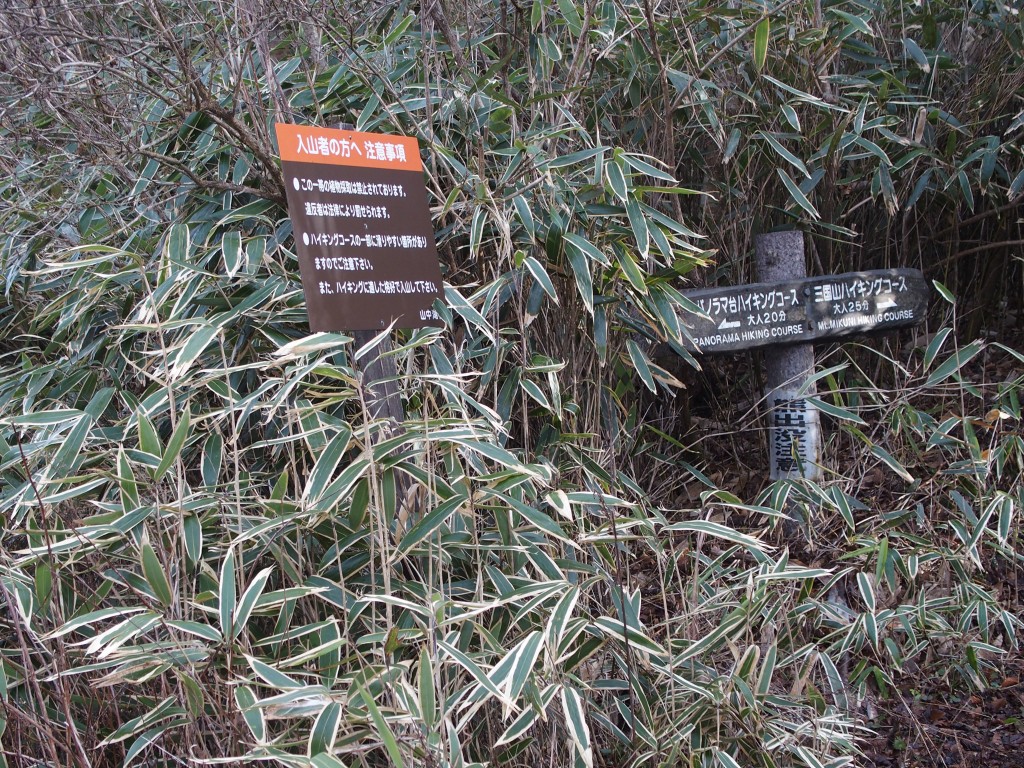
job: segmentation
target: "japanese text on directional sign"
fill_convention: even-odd
[[[922,272],[912,269],[895,269],[840,274],[781,283],[759,283],[726,288],[689,291],[684,295],[699,307],[704,316],[686,312],[682,320],[689,327],[694,349],[706,353],[725,352],[786,343],[806,343],[815,340],[913,325],[923,320],[927,308],[928,288]]]
[[[417,144],[414,138],[276,123],[287,197],[311,328],[315,331],[364,330],[382,329],[395,320],[397,327],[414,328],[441,324],[432,304],[441,294],[441,278]]]

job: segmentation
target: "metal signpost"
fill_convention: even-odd
[[[770,433],[770,476],[772,480],[800,477],[817,481],[822,478],[821,439],[818,410],[806,398],[815,394],[814,386],[804,387],[814,370],[813,341],[913,326],[925,319],[929,288],[921,271],[913,269],[878,270],[808,278],[804,276],[803,233],[794,231],[761,235],[756,242],[756,259],[763,282],[726,288],[689,291],[684,294],[700,308],[702,314],[685,313],[683,320],[692,338],[691,350],[708,355],[764,347],[775,347],[766,358],[766,395]]]

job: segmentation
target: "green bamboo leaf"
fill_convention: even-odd
[[[327,704],[317,717],[310,732],[307,750],[308,756],[312,757],[321,753],[329,753],[333,751],[342,714],[342,707],[340,703],[332,701]]]
[[[186,515],[183,522],[184,530],[184,539],[186,555],[191,564],[198,563],[201,556],[203,538],[202,527],[198,517],[195,515]]]
[[[323,752],[313,756],[310,760],[310,763],[313,768],[348,768],[342,761],[332,754]]]
[[[536,383],[527,379],[523,379],[520,383],[521,388],[535,401],[540,405],[547,410],[552,410],[551,405],[544,393]]]
[[[533,631],[514,650],[515,661],[511,668],[506,689],[509,699],[513,700],[517,699],[529,681],[530,677],[541,651],[544,637],[543,633],[539,631]],[[501,684],[498,675],[492,672],[491,678],[500,688]]]
[[[190,436],[191,422],[191,415],[189,409],[185,408],[182,412],[181,417],[169,440],[162,459],[154,474],[154,479],[158,481],[162,479],[173,463],[178,458],[185,443]]]
[[[862,17],[837,9],[839,8],[831,7],[829,12],[839,17],[847,22],[852,30],[859,32],[867,36],[874,36],[870,28],[867,21]]]
[[[785,119],[793,129],[800,133],[801,130],[801,124],[796,110],[790,104],[782,104],[781,110]]]
[[[767,696],[770,691],[777,660],[777,646],[774,644],[770,644],[765,654],[764,658],[757,682],[757,694],[759,698]]]
[[[83,614],[68,621],[58,629],[44,636],[48,640],[59,638],[84,627],[90,627],[95,623],[111,619],[134,615],[145,611],[147,609],[140,607],[132,607],[128,608],[105,608]]]
[[[633,627],[624,625],[621,618],[609,616],[600,616],[592,623],[605,634],[621,642],[629,644],[633,651],[642,651],[655,657],[663,657],[666,650],[644,633]]]
[[[882,163],[884,167],[891,167],[891,162],[887,154],[875,143],[861,136],[855,138],[855,143],[860,146],[879,159]]]
[[[258,573],[246,589],[238,603],[234,618],[232,620],[231,639],[236,638],[243,628],[247,627],[249,619],[260,597],[273,570],[273,566],[269,566]]]
[[[631,195],[625,200],[625,208],[639,253],[642,257],[646,258],[649,252],[650,242],[650,235],[647,220],[642,211],[638,200]]]
[[[676,184],[677,180],[668,173],[642,160],[635,155],[627,154],[623,154],[622,157],[625,162],[636,170],[647,175],[672,184]]]
[[[567,626],[581,594],[579,587],[574,586],[565,592],[552,611],[545,632],[546,642],[553,655],[557,656],[556,650],[561,646]]]
[[[570,250],[575,249],[580,253],[590,259],[604,266],[610,266],[610,261],[608,257],[592,243],[584,237],[573,233],[568,233],[563,236],[566,244],[570,246]]]
[[[544,268],[536,258],[532,256],[527,256],[523,262],[536,282],[540,285],[542,289],[557,305],[559,302],[554,286],[549,276]]]
[[[222,463],[223,449],[223,439],[219,433],[214,432],[209,435],[204,445],[202,453],[201,472],[203,484],[209,488],[217,487]]]
[[[1009,200],[1014,200],[1024,192],[1024,170],[1022,170],[1013,180],[1010,185],[1007,196]]]
[[[363,477],[370,465],[369,459],[361,458],[350,463],[324,491],[322,495],[312,508],[318,510],[323,510],[332,508],[343,500],[348,498],[357,484]]]
[[[165,622],[168,627],[176,629],[191,635],[208,641],[212,643],[216,643],[223,640],[218,630],[209,624],[184,620],[173,620],[169,619]]]
[[[218,590],[219,610],[219,617],[222,634],[226,639],[230,639],[232,629],[237,597],[236,588],[236,578],[234,548],[229,548],[222,564],[220,575],[220,582]]]
[[[903,40],[903,45],[907,53],[925,73],[932,72],[932,66],[920,45],[906,36]]]
[[[162,456],[162,450],[160,440],[152,423],[141,409],[137,413],[138,420],[139,448],[142,452],[150,455],[158,459]]]
[[[759,72],[763,69],[766,62],[767,53],[770,31],[770,19],[766,16],[758,25],[755,31],[754,44],[754,56],[753,58],[755,69]]]
[[[421,542],[435,535],[441,528],[447,519],[466,502],[466,496],[458,495],[443,503],[417,521],[402,538],[398,546],[398,552],[403,555],[407,555]]]
[[[505,468],[536,477],[538,474],[537,470],[525,464],[509,451],[494,444],[468,438],[457,435],[453,435],[448,438],[453,442],[477,453],[497,463]]]
[[[627,342],[628,353],[633,364],[634,368],[647,388],[652,392],[657,392],[657,386],[653,376],[649,362],[645,354],[633,340],[629,339]]]
[[[837,706],[846,709],[849,705],[846,693],[845,683],[842,676],[834,662],[828,654],[823,651],[817,654],[818,659],[824,671]]]
[[[482,689],[507,705],[511,703],[506,696],[489,678],[472,658],[455,647],[444,641],[438,641],[438,647],[465,669]]]
[[[699,640],[691,644],[681,653],[674,658],[675,664],[681,664],[690,659],[698,657],[706,653],[725,648],[731,635],[740,630],[749,622],[744,610],[740,609],[735,609],[721,621],[717,627]]]
[[[934,386],[956,374],[983,349],[984,343],[979,339],[956,351],[934,370],[925,383],[926,386]]]
[[[880,446],[872,444],[870,448],[870,452],[877,457],[907,482],[913,482],[915,478],[909,472],[900,462],[887,451]]]
[[[776,153],[804,175],[806,177],[810,179],[811,175],[803,161],[787,149],[776,139],[770,134],[764,131],[759,131],[758,134],[767,141]]]
[[[937,332],[929,343],[925,351],[923,363],[926,370],[930,369],[943,345],[953,330],[949,327],[944,327]]]
[[[588,312],[593,316],[594,308],[594,297],[593,280],[590,270],[590,264],[582,251],[571,245],[566,235],[566,255],[573,273],[578,292]]]
[[[595,309],[593,320],[593,336],[598,355],[598,358],[603,368],[607,361],[608,349],[608,316],[606,307],[602,306]]]
[[[609,185],[613,194],[623,202],[627,201],[628,191],[627,182],[621,160],[616,156],[612,161],[605,166]]]
[[[52,410],[26,414],[3,419],[3,423],[19,426],[37,427],[57,425],[82,418],[83,411],[75,409],[52,409]]]
[[[868,611],[874,613],[877,609],[874,590],[867,573],[858,572],[856,578],[859,590],[866,607]]]
[[[526,198],[520,195],[513,199],[513,203],[517,213],[518,218],[531,239],[536,238],[536,225],[529,203]]]
[[[534,725],[539,715],[538,711],[531,707],[523,711],[508,727],[502,734],[494,745],[495,749],[509,743],[516,741]]]
[[[266,727],[263,710],[256,706],[257,699],[251,688],[245,685],[241,685],[234,688],[234,698],[239,709],[256,742],[262,744],[266,739]]]
[[[302,499],[314,502],[318,501],[327,487],[333,475],[343,458],[351,442],[352,432],[347,426],[343,426],[331,440],[320,454],[308,479],[302,495]]]
[[[482,491],[486,496],[497,498],[513,508],[529,523],[538,529],[574,547],[579,547],[576,543],[562,528],[558,523],[545,513],[506,494],[485,487]]]
[[[418,687],[420,711],[425,725],[432,730],[439,719],[439,714],[437,710],[437,700],[434,682],[433,669],[430,656],[425,646],[420,652],[418,672]]]
[[[844,408],[840,407],[818,398],[809,396],[805,398],[807,402],[822,412],[841,420],[850,421],[857,424],[866,425],[866,422],[858,415]]]
[[[780,168],[776,168],[776,171],[793,200],[807,213],[814,219],[820,218],[820,215],[794,181]]]
[[[154,549],[148,541],[143,541],[141,549],[141,558],[143,574],[147,582],[161,604],[165,607],[169,607],[173,600],[170,583],[156,554]]]
[[[297,689],[301,689],[306,687],[300,682],[254,657],[246,656],[246,660],[255,673],[259,677],[268,685],[273,688],[284,690]]]
[[[710,521],[700,520],[686,520],[666,526],[665,531],[685,531],[699,533],[714,536],[741,546],[758,551],[766,551],[772,549],[769,545],[754,537],[741,533],[730,527]]]
[[[587,717],[583,702],[583,698],[575,688],[565,685],[562,689],[562,710],[565,714],[565,721],[569,728],[569,732],[576,754],[587,768],[594,768],[594,749],[590,741],[590,729],[587,725]]]
[[[126,751],[124,759],[122,763],[122,768],[128,768],[143,751],[149,746],[158,740],[164,733],[173,728],[180,727],[186,724],[189,720],[180,718],[170,722],[159,725],[142,733],[132,744],[130,748]]]
[[[220,329],[218,326],[206,323],[202,323],[189,337],[183,346],[174,357],[169,373],[170,378],[174,380],[180,379],[206,349],[218,334]]]
[[[607,152],[607,147],[595,147],[582,150],[566,155],[553,158],[542,164],[551,169],[556,169],[579,163]]]
[[[130,463],[122,446],[118,448],[118,480],[121,497],[122,507],[125,512],[130,512],[140,507],[140,502],[136,480]]]
[[[187,224],[181,223],[175,223],[169,227],[165,243],[165,254],[170,261],[180,265],[187,265],[191,248],[190,230]]]
[[[241,233],[235,229],[224,234],[222,238],[222,251],[224,259],[226,272],[229,278],[234,278],[243,263],[242,255],[243,253],[242,246]]]
[[[371,695],[361,685],[356,688],[371,717],[377,732],[389,755],[393,768],[404,768],[404,763],[399,745],[393,730],[387,722]]]
[[[385,37],[384,42],[385,46],[391,46],[403,35],[417,18],[416,13],[408,13],[397,21]]]
[[[471,225],[470,238],[470,253],[475,256],[478,254],[483,235],[484,226],[486,222],[487,211],[485,207],[481,206],[475,210]]]
[[[74,474],[85,458],[82,450],[93,423],[93,417],[83,414],[61,443],[50,463],[48,473],[51,479],[60,479]]]

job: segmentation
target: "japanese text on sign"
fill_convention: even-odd
[[[779,283],[766,283],[686,292],[686,296],[699,308],[701,314],[687,312],[681,318],[690,331],[693,347],[702,352],[731,351],[775,344],[801,342],[862,332],[911,325],[923,319],[927,306],[928,288],[923,276],[918,270],[900,269],[841,274]]]
[[[399,327],[419,327],[438,324],[439,318],[432,305],[441,295],[441,279],[417,142],[413,138],[280,124],[276,126],[288,201],[310,323],[314,331],[379,329],[395,321]]]

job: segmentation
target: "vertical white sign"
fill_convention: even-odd
[[[816,481],[822,479],[821,457],[818,453],[821,444],[819,410],[806,400],[806,396],[797,391],[778,388],[768,392],[770,453],[770,476],[771,480],[803,478]]]

